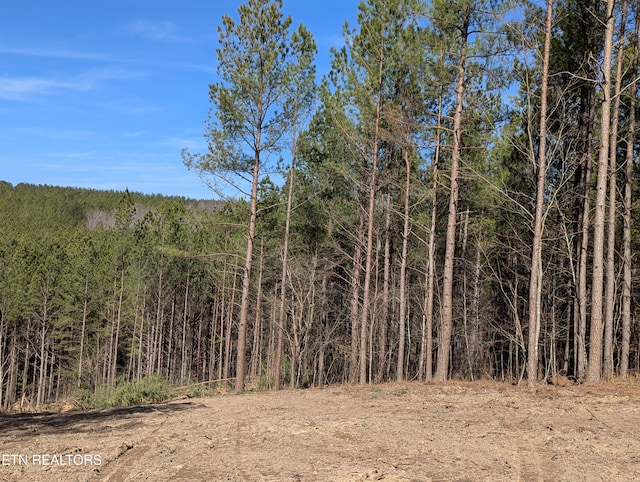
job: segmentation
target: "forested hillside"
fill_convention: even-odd
[[[48,187],[0,185],[0,408],[25,398],[37,406],[81,390],[89,391],[158,375],[177,385],[216,380],[232,381],[237,389],[294,387],[342,382],[363,383],[408,379],[489,378],[512,382],[526,378],[531,386],[543,378],[560,374],[590,381],[628,376],[640,368],[640,332],[637,320],[637,154],[638,2],[563,0],[541,3],[477,0],[367,0],[360,4],[357,25],[345,26],[343,47],[332,50],[332,70],[317,80],[313,63],[317,49],[312,33],[283,14],[280,0],[248,0],[236,16],[224,16],[219,29],[218,70],[210,89],[211,115],[206,124],[207,153],[183,152],[183,163],[212,187],[212,195],[234,191],[234,200],[212,203]]]

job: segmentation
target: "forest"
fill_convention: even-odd
[[[225,382],[238,391],[411,380],[488,379],[534,386],[555,375],[591,382],[636,376],[640,369],[636,251],[638,247],[637,115],[640,3],[626,0],[549,0],[545,3],[505,0],[365,0],[359,5],[356,25],[345,24],[343,46],[331,50],[331,72],[317,79],[315,63],[317,48],[312,32],[282,13],[282,0],[247,0],[236,14],[222,17],[219,28],[217,75],[209,90],[211,113],[205,123],[208,152],[183,151],[181,162],[211,188],[213,201],[0,182],[0,410],[26,400],[35,407],[76,395],[158,376],[175,386]]]

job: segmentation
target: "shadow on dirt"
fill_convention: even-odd
[[[195,408],[200,405],[189,402],[155,405],[147,405],[83,411],[73,411],[62,413],[32,413],[8,414],[0,415],[0,433],[4,436],[12,435],[14,437],[31,437],[35,434],[50,434],[67,433],[71,428],[75,432],[102,432],[114,429],[128,429],[142,425],[141,416],[149,414],[158,414],[169,415],[173,413]]]

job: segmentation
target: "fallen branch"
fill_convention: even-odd
[[[213,383],[223,382],[235,380],[235,377],[228,377],[230,378],[225,378],[195,383],[175,388],[176,391],[188,389],[192,387],[201,385],[205,385]]]

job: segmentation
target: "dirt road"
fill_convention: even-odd
[[[60,414],[5,414],[0,416],[0,481],[122,481],[131,480],[168,481],[232,480],[298,481],[527,480],[640,480],[640,383],[605,384],[597,386],[546,386],[534,391],[508,385],[488,383],[450,383],[444,386],[415,383],[369,386],[335,386],[324,389],[222,395],[217,397],[183,399],[160,405]]]

